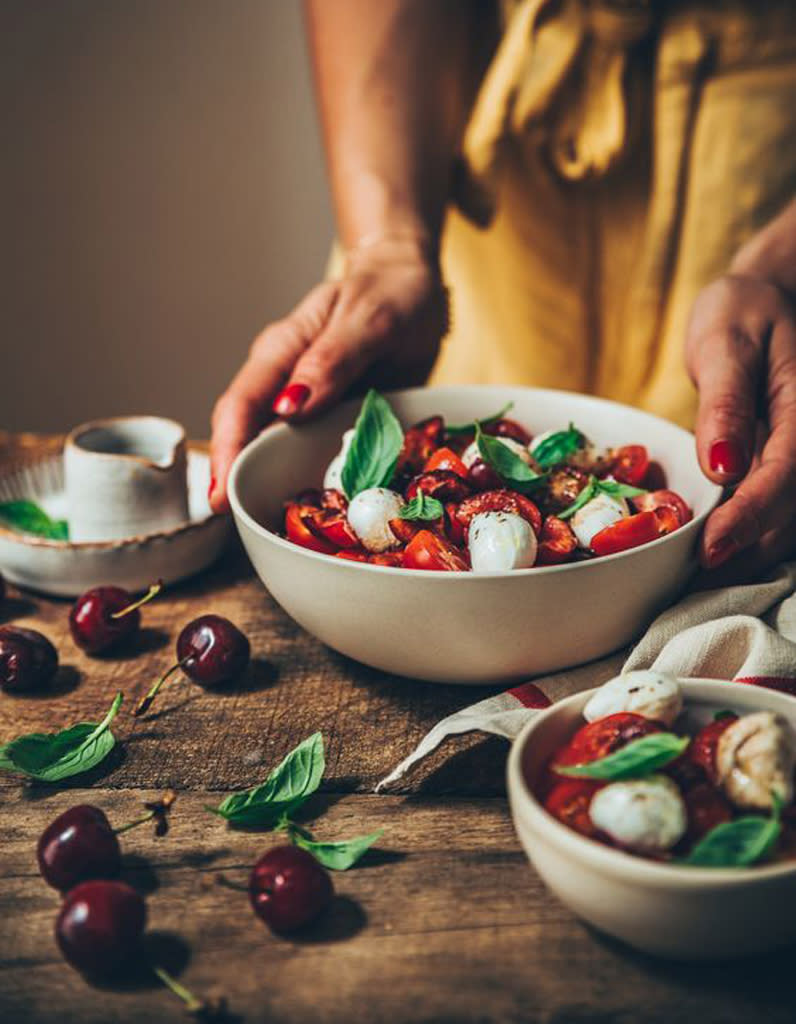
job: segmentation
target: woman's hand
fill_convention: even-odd
[[[212,420],[211,456],[213,479],[209,497],[214,511],[227,509],[226,480],[234,457],[275,415],[295,423],[314,416],[344,396],[356,383],[398,387],[425,381],[447,327],[447,299],[436,262],[419,241],[399,238],[365,243],[348,255],[346,274],[340,281],[326,282],[313,289],[288,317],[266,327],[253,343],[249,357],[216,404]]]
[[[700,556],[703,566],[711,570],[728,563],[714,581],[742,578],[796,554],[796,315],[793,302],[784,288],[764,278],[740,273],[721,278],[702,291],[693,310],[686,343],[686,364],[700,394],[696,431],[698,456],[704,474],[719,484],[736,487],[730,498],[710,515],[702,538]]]

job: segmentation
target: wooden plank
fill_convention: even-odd
[[[245,896],[212,883],[216,873],[245,882],[249,863],[273,843],[270,836],[230,830],[201,810],[209,793],[180,795],[168,838],[155,840],[145,828],[124,835],[128,878],[149,890],[150,927],[161,936],[152,946],[181,970],[182,981],[199,992],[223,988],[234,1014],[247,1021],[318,1022],[516,1021],[672,1024],[672,1020],[699,1020],[704,1024],[793,1021],[789,964],[793,951],[745,963],[742,968],[668,964],[633,953],[585,928],[546,891],[527,864],[515,838],[504,801],[354,796],[319,798],[316,833],[332,840],[384,826],[381,848],[360,867],[334,877],[340,899],[324,920],[293,941],[272,936],[251,913]],[[118,1024],[149,1019],[167,1023],[185,1019],[177,1002],[145,977],[106,989],[92,987],[60,961],[51,933],[59,899],[35,874],[35,841],[42,827],[73,800],[67,792],[28,802],[10,825],[0,866],[0,1006],[3,1021],[35,1020],[39,1024]],[[149,793],[94,790],[90,797],[118,823],[134,815]]]

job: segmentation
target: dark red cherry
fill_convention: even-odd
[[[141,622],[140,607],[159,593],[162,585],[158,583],[152,586],[144,597],[136,602],[126,589],[114,586],[102,586],[91,589],[79,597],[72,607],[69,617],[70,630],[77,646],[92,655],[106,652],[120,645],[138,631]]]
[[[503,488],[505,486],[503,480],[491,466],[481,460],[477,460],[468,470],[467,481],[473,489],[479,492],[490,490]]]
[[[127,884],[117,881],[93,880],[81,883],[67,893],[56,921],[55,933],[58,944],[65,959],[78,970],[86,974],[99,977],[113,974],[132,959],[138,952],[147,917],[146,905],[142,896]]]
[[[36,691],[45,688],[56,673],[58,666],[58,654],[54,646],[44,635],[37,631],[21,627],[0,627],[0,685],[7,693],[20,693]]]
[[[290,932],[307,924],[322,913],[334,896],[333,884],[328,873],[310,853],[291,845],[283,845],[270,850],[257,861],[250,875],[249,886],[250,902],[256,914],[275,932]]]
[[[523,426],[513,419],[505,418],[501,418],[489,423],[483,424],[483,433],[495,436],[509,438],[525,446],[529,444],[531,440],[531,435],[527,432]]]
[[[38,842],[37,855],[40,872],[47,883],[62,892],[85,880],[95,878],[111,878],[118,874],[121,862],[121,853],[118,839],[107,818],[101,809],[91,805],[76,805],[60,815],[44,830]]]

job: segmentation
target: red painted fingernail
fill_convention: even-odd
[[[210,499],[215,489],[216,484],[216,480],[215,476],[211,476],[207,494],[209,500]]]
[[[709,451],[709,463],[712,471],[732,476],[740,475],[747,469],[747,456],[741,443],[731,437],[714,441],[711,445]]]
[[[709,549],[708,556],[710,567],[714,568],[726,561],[738,550],[738,545],[732,536],[728,535],[721,538]]]
[[[299,383],[294,383],[284,388],[275,398],[272,408],[275,414],[282,417],[290,417],[299,412],[306,402],[310,394],[309,386]]]

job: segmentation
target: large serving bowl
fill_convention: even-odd
[[[790,910],[796,900],[796,861],[732,869],[698,868],[653,862],[601,844],[580,835],[550,816],[533,794],[546,761],[583,724],[582,711],[594,689],[560,701],[531,720],[513,744],[508,764],[508,789],[514,825],[527,856],[545,883],[570,909],[597,928],[643,951],[672,958],[693,960],[738,957],[762,952],[796,940],[796,915]],[[750,685],[714,680],[681,680],[686,710],[677,724],[677,731],[691,734],[712,719],[715,711],[727,709],[745,714],[762,709],[782,713],[796,728],[796,700],[791,696]]]
[[[512,400],[514,417],[533,433],[565,427],[571,420],[599,445],[645,444],[666,471],[669,483],[694,509],[694,519],[683,528],[644,547],[584,563],[487,574],[412,571],[369,565],[322,555],[294,545],[273,532],[280,524],[283,500],[310,486],[319,485],[328,462],[339,449],[342,432],[354,423],[360,402],[347,402],[316,422],[295,428],[282,424],[267,429],[238,456],[229,478],[229,496],[236,523],[252,563],[271,594],[298,623],[333,648],[364,663],[394,673],[425,680],[471,684],[504,682],[591,660],[629,643],[678,592],[692,572],[695,545],[704,520],[721,493],[698,469],[693,436],[673,424],[628,406],[567,392],[519,388],[453,387],[404,390],[387,396],[404,426],[438,413],[454,424],[488,416]]]

